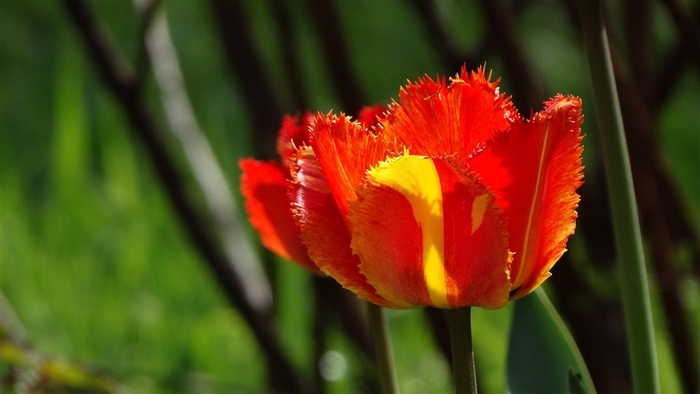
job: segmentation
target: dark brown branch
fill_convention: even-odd
[[[444,311],[438,308],[426,307],[423,311],[425,317],[430,327],[435,344],[445,359],[445,361],[451,365],[453,360],[452,355],[452,350],[450,340],[450,333]]]
[[[88,53],[95,63],[97,70],[111,93],[122,108],[134,134],[142,140],[154,167],[156,174],[180,220],[186,233],[211,270],[217,283],[223,290],[228,300],[239,312],[249,326],[267,358],[269,373],[274,376],[272,380],[277,390],[283,392],[303,392],[297,375],[283,351],[270,321],[270,317],[255,310],[247,300],[241,290],[240,280],[236,275],[221,246],[216,242],[211,230],[188,194],[183,179],[166,147],[167,145],[162,133],[144,104],[141,96],[137,94],[134,83],[137,79],[116,52],[110,42],[106,40],[98,23],[83,0],[62,0],[63,6],[85,45]]]
[[[477,57],[474,53],[468,53],[459,49],[445,28],[445,24],[441,19],[436,6],[436,2],[432,0],[411,0],[411,4],[424,29],[428,36],[432,47],[436,52],[442,63],[449,72],[453,73],[460,69],[465,62],[468,67],[474,67],[482,63],[481,56]]]
[[[512,7],[503,0],[478,0],[488,24],[489,32],[501,55],[508,78],[513,87],[513,100],[518,108],[523,111],[525,116],[529,115],[529,109],[536,109],[541,107],[544,97],[542,85],[536,77],[534,68],[528,59],[525,50],[518,39],[518,33],[515,29],[517,25]]]
[[[696,68],[700,70],[700,26],[697,20],[694,19],[691,13],[682,2],[675,0],[665,0],[661,3],[665,5],[674,21],[680,37],[686,51],[686,55],[692,59],[695,63]]]
[[[141,91],[144,86],[151,67],[150,61],[150,57],[148,53],[147,42],[147,35],[153,23],[161,4],[160,0],[144,1],[143,11],[141,9],[141,17],[139,29],[139,45],[134,63],[134,76],[138,79],[134,82],[136,90]]]
[[[654,90],[652,98],[651,109],[655,114],[659,112],[672,94],[682,79],[685,70],[690,64],[689,58],[693,55],[688,52],[687,46],[684,40],[676,43],[666,56],[666,58],[656,74]],[[700,20],[700,5],[694,11],[694,20]]]
[[[314,288],[312,326],[313,344],[313,359],[315,363],[319,363],[326,352],[328,348],[328,337],[330,325],[328,323],[330,316],[330,310],[323,304],[324,296],[319,290],[320,282],[326,279],[321,277],[315,276],[313,279]],[[321,372],[321,368],[314,368],[313,382],[313,386],[316,392],[312,394],[324,394],[327,392],[326,383]]]
[[[326,330],[330,327],[329,323],[338,324],[342,331],[355,346],[358,351],[363,365],[370,365],[374,369],[374,353],[364,314],[360,309],[361,305],[355,295],[343,288],[333,278],[315,276],[313,280],[315,293],[316,305],[320,310],[316,318],[325,317],[324,321],[313,323],[324,325]],[[377,392],[379,383],[375,375],[360,375],[356,383],[372,392]]]
[[[624,5],[624,27],[627,46],[629,54],[630,64],[634,64],[633,73],[635,81],[644,97],[646,103],[650,103],[653,86],[653,79],[651,54],[650,4],[649,0],[625,0]]]
[[[677,43],[668,53],[656,75],[654,82],[653,91],[651,95],[650,109],[653,111],[655,118],[672,95],[672,94],[678,86],[683,76],[683,73],[687,67],[687,56],[685,46],[681,43]]]
[[[266,71],[262,60],[255,46],[244,5],[241,0],[209,0],[213,18],[217,26],[219,35],[228,64],[243,96],[247,111],[250,115],[255,133],[254,143],[256,156],[263,158],[275,158],[276,136],[284,111],[280,98],[275,92],[274,86]]]
[[[304,111],[309,109],[309,97],[301,69],[301,62],[299,56],[297,33],[293,25],[289,14],[288,3],[282,0],[268,0],[274,21],[276,25],[276,32],[280,45],[280,49],[285,66],[284,69],[294,100],[294,106],[297,111]]]
[[[335,2],[331,0],[309,0],[308,2],[313,18],[314,25],[317,31],[327,68],[330,74],[332,84],[343,107],[343,112],[354,115],[365,105],[370,103],[365,103],[364,96],[359,81],[353,68],[352,61],[342,29],[342,21],[337,11]]]
[[[251,123],[254,155],[258,158],[269,159],[277,156],[276,149],[277,132],[284,113],[281,99],[276,93],[275,87],[266,70],[262,59],[257,50],[245,6],[244,0],[209,0],[210,9],[222,47],[229,70],[237,85]],[[264,249],[261,258],[270,282],[274,285],[276,281],[277,271],[273,268],[275,264],[274,257],[271,251]],[[273,297],[276,290],[273,285]]]
[[[117,48],[110,40],[104,26],[96,23],[91,12],[82,0],[63,0],[63,5],[81,37],[104,82],[109,90],[117,97],[124,97],[129,99],[136,98],[137,94],[134,88],[136,77],[131,67],[122,55],[117,52]]]
[[[373,354],[371,341],[364,322],[365,319],[359,309],[359,305],[355,296],[341,287],[336,281],[330,278],[314,277],[314,284],[318,294],[321,298],[327,309],[336,312],[334,313],[340,320],[340,324],[346,334],[367,357]]]

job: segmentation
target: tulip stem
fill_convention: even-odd
[[[446,314],[450,331],[453,372],[455,391],[458,394],[477,394],[477,385],[471,329],[471,307],[465,307],[456,309],[446,310]]]
[[[632,372],[633,392],[659,392],[659,379],[649,294],[641,234],[630,165],[610,52],[599,0],[579,0],[584,39],[592,82],[599,127],[599,131],[610,199],[619,267],[619,273],[629,345]]]
[[[399,393],[397,376],[396,375],[388,325],[386,314],[384,308],[371,303],[367,303],[367,307],[370,333],[372,337],[374,347],[375,359],[380,380],[381,392],[389,394]]]

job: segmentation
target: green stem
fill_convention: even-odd
[[[599,0],[579,0],[584,39],[592,81],[604,161],[611,204],[619,267],[619,271],[631,362],[633,383],[633,392],[659,392],[659,381],[647,277],[643,252],[643,248],[629,159],[609,48]]]
[[[398,393],[398,383],[395,370],[389,332],[388,325],[384,308],[368,302],[368,316],[370,332],[373,340],[376,361],[382,393]]]
[[[450,332],[453,372],[455,389],[456,394],[473,394],[477,393],[477,385],[471,329],[471,307],[465,307],[456,309],[446,310],[446,314]]]

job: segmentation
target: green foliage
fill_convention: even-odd
[[[515,302],[508,354],[508,382],[510,390],[514,393],[561,393],[596,392],[582,357],[571,335],[542,288],[538,288],[535,292]]]

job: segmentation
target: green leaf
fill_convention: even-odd
[[[568,384],[569,388],[568,392],[572,394],[583,394],[587,393],[587,389],[583,379],[582,375],[576,372],[573,368],[569,368],[568,373]]]
[[[543,290],[539,288],[530,295],[515,302],[508,354],[507,367],[507,377],[510,390],[514,393],[594,393],[595,389],[582,357],[570,333]]]

